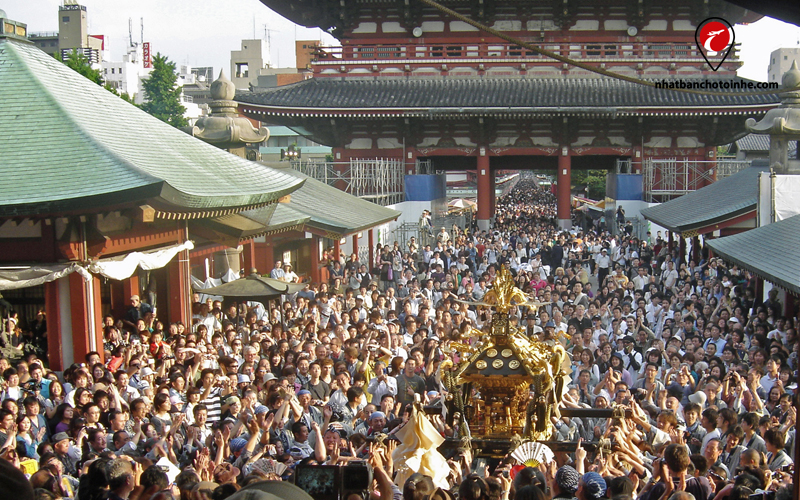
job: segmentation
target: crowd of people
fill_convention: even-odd
[[[555,197],[527,179],[499,201],[491,231],[434,229],[435,244],[420,246],[415,239],[378,248],[373,262],[360,262],[357,255],[327,258],[326,280],[284,299],[279,309],[265,304],[229,303],[195,296],[192,325],[164,322],[136,295],[125,318],[105,317],[103,353],[94,352],[58,375],[33,353],[13,365],[1,358],[0,457],[26,476],[38,499],[149,498],[153,495],[224,500],[248,484],[264,480],[290,480],[298,464],[345,464],[362,459],[373,466],[375,497],[414,500],[433,498],[537,500],[571,498],[740,500],[760,491],[777,491],[777,498],[790,498],[795,443],[798,311],[788,315],[774,290],[763,303],[756,295],[753,276],[700,252],[698,261],[684,259],[658,235],[649,240],[598,232],[562,231],[555,226]],[[393,437],[407,422],[415,400],[434,407],[446,398],[437,372],[441,362],[457,354],[448,345],[466,331],[488,327],[488,310],[464,302],[480,302],[502,265],[508,267],[520,289],[545,304],[538,308],[512,307],[512,323],[537,340],[561,342],[571,357],[572,379],[561,405],[573,408],[621,408],[625,418],[554,418],[555,440],[578,442],[573,453],[558,452],[554,461],[536,468],[519,465],[510,457],[475,471],[469,449],[448,456],[448,485],[435,485],[430,477],[418,473],[400,485],[394,485]],[[443,437],[455,435],[445,418],[435,414],[426,416]],[[297,280],[291,269],[278,262],[270,273],[275,279]]]

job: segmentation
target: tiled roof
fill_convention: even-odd
[[[276,170],[296,178],[305,180],[303,186],[292,194],[288,204],[279,204],[269,224],[281,223],[304,216],[310,217],[306,225],[344,236],[377,226],[395,219],[400,215],[398,211],[384,207],[352,195],[309,177],[302,173],[290,168],[287,163],[276,163],[272,164]]]
[[[770,140],[769,135],[763,134],[749,134],[735,141],[739,151],[769,151],[770,145]]]
[[[684,233],[729,220],[757,209],[758,185],[757,178],[760,172],[769,170],[766,161],[754,160],[752,166],[712,184],[667,202],[641,210],[641,214],[647,219],[673,232]]]
[[[439,109],[491,110],[522,111],[571,111],[560,108],[579,108],[584,112],[589,108],[619,112],[629,108],[657,107],[677,108],[720,107],[720,111],[737,106],[768,106],[779,102],[778,95],[744,96],[712,96],[682,93],[643,86],[609,78],[421,78],[340,78],[327,77],[310,79],[297,83],[257,92],[237,91],[236,100],[241,103],[280,108],[314,109],[327,108],[346,110],[408,108],[428,110],[432,113]]]
[[[770,148],[770,136],[766,134],[749,134],[736,141],[736,144],[739,151],[747,151],[768,152]],[[789,141],[788,145],[789,151],[789,158],[795,158],[797,150],[797,141]]]
[[[800,294],[800,248],[797,244],[798,234],[800,234],[800,214],[787,219],[737,234],[717,239],[709,239],[705,241],[713,251],[724,259],[752,272],[763,278],[796,294]]]
[[[149,201],[159,210],[181,212],[226,210],[270,203],[298,188],[303,180],[235,156],[192,137],[160,121],[81,76],[30,43],[0,38],[0,177],[4,181],[0,199],[0,216],[48,215],[80,210],[89,211],[104,207],[116,207]]]

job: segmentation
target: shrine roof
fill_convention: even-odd
[[[684,93],[638,85],[606,77],[596,78],[402,78],[319,77],[288,85],[257,92],[237,90],[236,101],[270,115],[356,115],[364,117],[371,115],[398,114],[409,116],[434,116],[438,114],[588,114],[620,115],[675,114],[739,114],[770,107],[780,102],[778,94],[715,96]]]
[[[684,237],[711,231],[710,226],[720,224],[756,210],[758,195],[758,176],[760,172],[769,170],[768,162],[764,160],[754,160],[751,166],[733,175],[720,180],[702,188],[672,200],[641,210],[641,214],[647,219],[671,231],[681,233]]]
[[[274,169],[293,178],[304,180],[303,186],[292,194],[288,203],[278,205],[270,221],[270,225],[281,223],[301,217],[308,217],[306,225],[338,235],[344,236],[377,226],[396,219],[401,213],[352,195],[337,188],[316,180],[300,172],[289,167],[288,163],[273,162]]]
[[[770,136],[767,134],[757,134],[751,133],[737,140],[736,144],[738,151],[763,152],[768,152],[770,149]],[[796,157],[797,147],[797,141],[789,141],[789,157],[792,158]]]
[[[737,234],[716,239],[707,239],[706,242],[714,252],[726,260],[796,294],[800,293],[800,251],[797,244],[797,236],[800,232],[800,214],[783,220]]]
[[[80,75],[28,42],[0,37],[0,134],[4,138],[0,143],[0,176],[3,180],[3,193],[0,197],[0,216],[39,216],[123,208],[148,204],[155,208],[155,218],[186,219],[219,216],[272,203],[300,187],[302,179],[235,156],[195,138],[155,118]]]

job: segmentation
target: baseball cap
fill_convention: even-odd
[[[70,436],[65,432],[60,432],[55,434],[52,438],[52,443],[55,444],[61,441],[70,439]]]

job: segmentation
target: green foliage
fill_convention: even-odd
[[[118,96],[127,102],[134,104],[133,101],[132,97],[127,93],[123,93],[121,94],[113,87],[109,84],[107,82],[104,86],[105,89],[113,94]]]
[[[63,61],[64,64],[88,79],[99,85],[103,86],[103,79],[100,70],[93,69],[89,60],[83,53],[73,49],[69,54],[67,59]]]
[[[147,100],[140,108],[159,119],[175,127],[184,127],[189,124],[182,114],[187,110],[180,103],[181,90],[177,85],[176,66],[174,62],[170,62],[167,57],[157,53],[152,61],[153,69],[148,79],[143,82],[143,88]]]
[[[583,191],[588,184],[589,188],[588,197],[597,200],[604,199],[606,191],[606,178],[607,172],[604,170],[573,170],[571,174],[572,184],[576,190]]]

